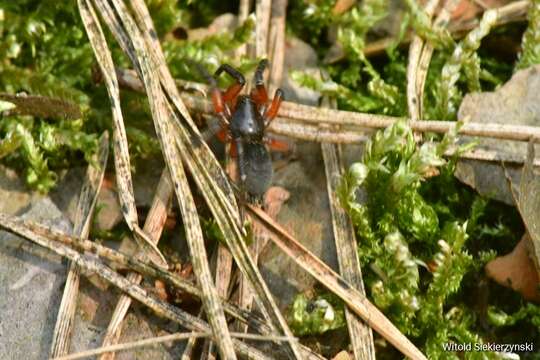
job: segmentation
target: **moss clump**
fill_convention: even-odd
[[[486,201],[470,193],[457,190],[452,177],[454,163],[445,161],[442,156],[447,147],[454,142],[454,135],[448,135],[440,142],[426,142],[417,148],[411,129],[403,122],[399,122],[383,131],[379,131],[367,145],[361,162],[354,164],[343,179],[340,195],[341,201],[350,216],[357,231],[359,244],[358,249],[370,297],[400,329],[422,347],[429,358],[453,358],[457,355],[445,351],[441,344],[451,343],[480,343],[493,340],[480,323],[482,313],[478,313],[469,303],[470,279],[478,277],[484,264],[495,255],[489,246],[478,246],[480,238],[490,231],[495,236],[501,229],[484,223]],[[537,314],[540,307],[527,303],[511,317],[491,309],[492,325],[503,329],[518,322],[525,326],[537,326],[537,317],[524,314]],[[464,358],[497,358],[495,353],[466,352]],[[360,204],[356,199],[356,193],[361,186],[367,193],[369,201]]]

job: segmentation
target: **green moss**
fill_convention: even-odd
[[[343,305],[335,295],[329,294],[323,294],[309,300],[304,294],[298,294],[294,300],[289,315],[288,321],[292,330],[295,335],[300,336],[309,334],[312,335],[319,335],[331,330],[343,327],[345,323],[344,309]]]
[[[531,8],[528,13],[529,24],[522,38],[522,50],[518,61],[516,65],[516,69],[522,69],[533,65],[540,64],[540,1],[536,0],[531,1]]]
[[[492,340],[480,323],[481,314],[469,305],[470,293],[479,283],[470,280],[483,272],[483,265],[495,256],[490,243],[479,241],[482,236],[492,239],[497,236],[504,236],[507,243],[510,237],[515,245],[517,237],[500,231],[500,227],[489,222],[488,209],[491,204],[456,183],[452,176],[454,165],[441,157],[445,149],[455,141],[455,135],[450,134],[439,142],[426,142],[417,148],[410,128],[403,122],[398,122],[385,130],[377,132],[366,146],[362,161],[353,165],[343,178],[339,193],[341,202],[351,217],[358,236],[358,248],[369,296],[380,309],[431,358],[457,358],[456,354],[444,351],[442,344],[452,342],[466,342],[479,343]],[[510,317],[500,311],[492,309],[490,315],[500,328],[508,327],[518,321],[527,326],[537,326],[537,306],[527,304]],[[466,352],[463,357],[469,359],[497,357],[491,353]],[[367,192],[368,201],[364,203],[357,202],[356,193],[361,186]],[[522,229],[514,233],[522,233]]]
[[[53,119],[11,117],[0,126],[0,159],[24,173],[29,186],[45,193],[55,185],[58,170],[80,163],[83,158],[87,161],[96,147],[97,136],[104,130],[112,131],[109,99],[104,86],[95,83],[93,72],[97,70],[93,53],[79,16],[76,1],[64,2],[49,0],[26,0],[16,1],[0,0],[0,56],[3,60],[0,64],[0,91],[13,94],[23,92],[28,94],[47,96],[67,100],[79,106],[83,115],[82,119],[71,124]],[[162,43],[174,77],[194,80],[193,69],[186,65],[186,59],[200,61],[212,71],[222,62],[230,60],[228,52],[249,39],[254,29],[254,22],[251,18],[233,33],[225,32],[201,41],[182,41],[170,36]],[[231,11],[234,4],[220,5],[218,1],[186,1],[162,0],[146,0],[158,32],[162,38],[177,27],[203,25],[209,22],[222,11]],[[123,91],[122,106],[131,154],[134,158],[144,159],[159,152],[159,146],[154,134],[152,122],[147,102],[143,95]],[[129,63],[108,32],[116,67],[128,67]],[[254,64],[247,61],[241,64],[244,69]]]

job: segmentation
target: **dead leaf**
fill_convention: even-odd
[[[334,360],[351,360],[352,358],[350,354],[346,351],[340,351],[336,356],[331,359]]]
[[[528,242],[531,240],[527,233],[525,234],[512,252],[506,255],[498,257],[487,264],[485,268],[486,274],[492,279],[501,285],[511,288],[519,293],[526,299],[531,301],[540,302],[539,277],[528,249]]]
[[[342,14],[351,8],[356,2],[356,0],[336,0],[336,1],[332,10],[333,15],[338,15]]]
[[[487,9],[495,8],[503,6],[511,2],[507,0],[485,0],[477,1],[465,0],[461,0],[452,13],[452,21],[455,25],[458,23],[464,23],[475,19],[478,15],[482,13]]]

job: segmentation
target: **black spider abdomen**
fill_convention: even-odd
[[[264,144],[260,143],[244,143],[244,154],[243,159],[238,160],[243,162],[246,177],[243,183],[244,189],[251,195],[257,197],[263,196],[270,186],[272,180],[273,172],[272,164],[270,155]]]

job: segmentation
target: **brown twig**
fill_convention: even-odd
[[[353,112],[317,108],[288,102],[284,102],[282,106],[289,108],[280,111],[280,115],[269,127],[269,132],[301,140],[342,144],[365,142],[369,137],[370,132],[389,126],[402,118]],[[484,137],[492,137],[504,140],[526,141],[530,138],[537,139],[540,134],[540,128],[532,126],[516,126],[487,123],[485,131],[482,130],[484,123],[469,122],[461,129],[460,134]],[[523,164],[523,158],[511,154],[497,153],[476,150],[458,154],[459,158],[495,162],[506,162]],[[446,133],[454,129],[456,123],[443,121],[422,120],[424,121],[410,121],[409,124],[415,131],[424,132]],[[186,93],[182,93],[183,100],[190,109],[205,114],[214,114],[211,103],[200,97]],[[130,87],[135,90],[140,82],[133,82]],[[455,152],[451,151],[445,155],[453,156]],[[348,126],[340,126],[343,122]]]
[[[271,123],[269,131],[278,134],[282,134],[295,138],[321,142],[342,143],[353,143],[366,139],[365,131],[371,129],[383,129],[404,118],[321,108],[293,103],[284,101],[278,114],[278,118]],[[492,123],[476,123],[472,119],[460,128],[459,135],[465,135],[519,141],[540,140],[540,127],[521,125],[511,125]],[[455,122],[435,120],[408,121],[408,123],[412,130],[419,132],[447,133],[454,130],[456,126]],[[210,101],[182,92],[182,98],[188,107],[192,110],[208,114],[213,113]]]
[[[0,93],[0,100],[9,102],[15,105],[15,108],[3,112],[2,115],[28,115],[45,118],[56,118],[70,120],[82,119],[82,113],[80,107],[75,103],[61,99],[36,95],[18,94],[14,95],[12,94]]]
[[[89,233],[92,215],[103,180],[108,157],[109,143],[108,133],[104,133],[101,137],[99,144],[98,152],[93,156],[93,164],[88,165],[85,179],[79,197],[74,219],[74,224],[73,233],[78,237],[87,238]],[[75,264],[70,263],[67,277],[55,325],[50,353],[50,357],[56,357],[64,355],[69,352],[69,347],[74,321],[79,289],[80,270]]]
[[[382,115],[321,108],[284,101],[278,113],[278,117],[273,121],[269,127],[270,132],[291,137],[296,139],[320,142],[341,143],[355,143],[367,139],[366,132],[375,129],[383,129],[404,118]],[[540,127],[523,125],[510,125],[494,123],[475,123],[473,118],[460,128],[459,134],[464,135],[518,141],[540,140]],[[415,131],[420,132],[446,133],[454,130],[456,126],[455,122],[435,120],[408,121],[409,126]],[[205,114],[214,114],[211,102],[203,98],[187,93],[181,93],[182,99],[189,109]],[[513,4],[521,6],[522,1]]]

